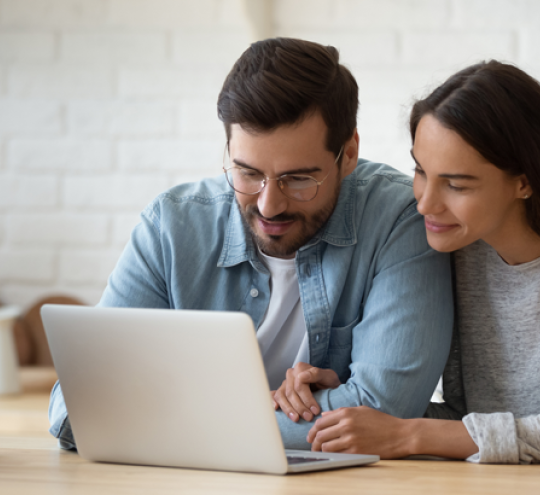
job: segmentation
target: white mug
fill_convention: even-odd
[[[17,352],[13,334],[13,324],[15,319],[19,316],[20,312],[19,308],[14,306],[0,307],[0,394],[14,394],[20,392],[20,387]]]

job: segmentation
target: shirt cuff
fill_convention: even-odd
[[[49,408],[49,420],[51,425],[49,432],[59,440],[60,447],[64,449],[76,449],[76,446],[72,430],[65,403],[59,382],[58,380],[52,389]]]
[[[519,451],[517,442],[516,427],[513,413],[496,413],[488,414],[472,413],[467,415],[463,418],[463,422],[469,434],[478,447],[480,451],[467,458],[466,461],[477,463],[502,463],[515,464],[519,463]]]

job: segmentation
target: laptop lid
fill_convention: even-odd
[[[247,314],[235,312],[80,307],[60,305],[44,305],[41,311],[44,325],[80,455],[88,460],[137,464],[283,474],[288,471],[287,461],[269,393],[269,388],[252,321]],[[309,470],[309,466],[297,466],[293,471]],[[325,469],[322,465],[312,469]]]

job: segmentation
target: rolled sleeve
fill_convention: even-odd
[[[536,415],[516,419],[511,412],[498,412],[489,414],[471,413],[463,418],[463,422],[469,434],[478,447],[479,452],[469,457],[466,461],[478,463],[523,464],[540,463],[540,416]]]
[[[515,464],[519,462],[519,453],[517,441],[516,429],[514,417],[512,413],[497,413],[487,414],[471,413],[463,418],[463,422],[469,434],[478,447],[480,451],[467,458],[467,461],[477,463],[508,463]]]

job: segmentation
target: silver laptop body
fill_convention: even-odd
[[[65,400],[79,454],[88,460],[133,464],[281,474],[366,464],[378,461],[379,456],[317,453],[304,451],[285,451],[271,402],[268,384],[252,321],[248,314],[232,312],[109,308],[55,305],[45,305],[40,311]],[[292,463],[288,463],[287,456],[293,457]]]

